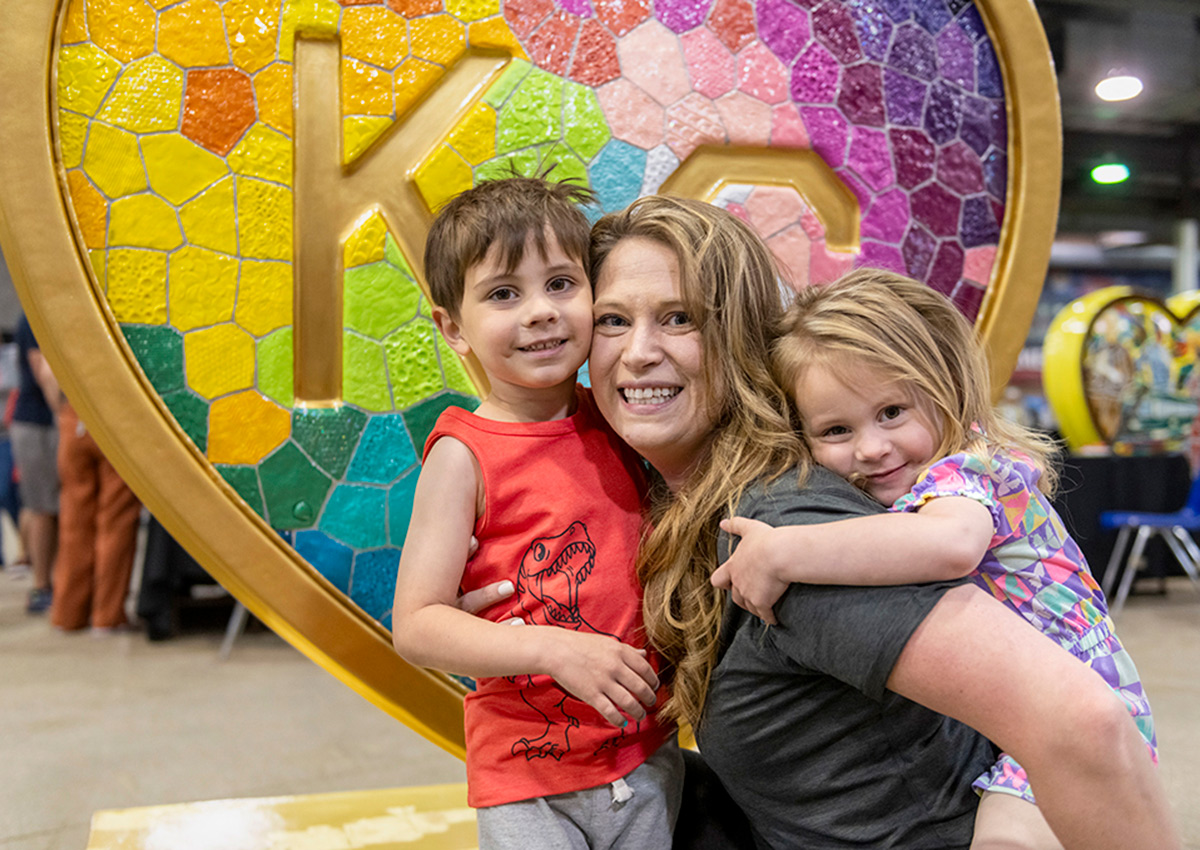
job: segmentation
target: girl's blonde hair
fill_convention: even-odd
[[[739,219],[717,207],[697,201],[655,196],[640,199],[624,211],[604,216],[592,230],[592,279],[596,282],[612,250],[625,239],[645,238],[667,247],[677,259],[683,305],[700,334],[704,379],[715,429],[687,481],[673,494],[661,482],[653,489],[649,531],[639,550],[638,571],[644,590],[644,619],[649,639],[673,668],[672,694],[662,711],[676,721],[699,722],[717,655],[725,595],[709,583],[717,564],[718,521],[731,513],[745,487],[759,478],[771,478],[793,468],[806,469],[806,451],[795,431],[790,402],[770,370],[770,333],[783,315],[783,301],[774,260],[759,237]]]
[[[942,436],[934,460],[963,451],[987,460],[995,450],[1018,451],[1028,456],[1041,473],[1039,489],[1053,496],[1058,478],[1053,462],[1058,447],[1049,437],[1000,417],[992,404],[989,371],[985,354],[971,325],[947,298],[922,283],[888,271],[861,268],[828,285],[806,287],[787,310],[773,348],[773,364],[779,381],[791,395],[807,368],[817,364],[852,383],[855,369],[864,366],[904,384],[934,406]]]

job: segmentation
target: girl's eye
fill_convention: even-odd
[[[900,416],[903,411],[903,407],[899,405],[889,405],[882,410],[882,415],[885,420],[891,420]]]
[[[834,438],[849,435],[849,429],[844,426],[838,425],[830,426],[820,433],[821,438]]]

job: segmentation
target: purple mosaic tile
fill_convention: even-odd
[[[794,3],[799,6],[810,10],[821,4],[825,0],[790,0]]]
[[[974,52],[972,43],[963,31],[956,27],[950,27],[937,36],[937,45],[939,60],[939,68],[942,76],[970,91],[974,91],[975,83]]]
[[[939,34],[950,22],[952,17],[942,0],[924,0],[915,4],[915,19],[923,28],[932,34]]]
[[[987,40],[981,40],[976,46],[976,50],[978,85],[978,93],[984,96],[999,98],[1004,95],[1000,69],[991,42]]]
[[[912,226],[902,246],[902,254],[905,260],[907,274],[914,278],[923,280],[928,272],[936,247],[936,239],[924,229],[918,226]]]
[[[954,303],[969,321],[974,322],[982,305],[985,289],[965,280],[960,283],[952,297]]]
[[[988,198],[983,195],[967,199],[964,203],[962,215],[962,242],[968,248],[997,243],[1000,233],[1000,227]]]
[[[885,123],[885,114],[882,71],[879,66],[871,63],[862,63],[845,69],[837,101],[838,106],[852,123],[865,126],[882,127]]]
[[[785,64],[791,64],[805,44],[809,42],[811,35],[808,13],[788,0],[763,0],[756,5],[756,12],[759,37]]]
[[[936,149],[931,140],[920,130],[907,130],[891,129],[889,133],[898,184],[911,190],[933,178]]]
[[[897,28],[887,62],[891,67],[926,81],[935,79],[937,72],[937,63],[936,46],[933,38],[920,27],[911,24],[907,24]]]
[[[894,189],[877,197],[862,220],[861,227],[861,236],[895,244],[899,243],[904,236],[909,224],[909,206],[907,193],[900,189]]]
[[[926,279],[929,286],[948,296],[952,293],[961,279],[965,254],[963,248],[954,241],[944,241],[938,248],[933,264]]]
[[[909,20],[912,14],[912,0],[880,0],[880,3],[889,16],[897,23]]]
[[[594,16],[594,11],[589,0],[560,0],[560,8],[572,14],[585,18],[590,18]]]
[[[862,60],[863,54],[859,44],[853,18],[842,4],[826,3],[812,11],[812,27],[814,36],[843,64],[850,64]]]
[[[957,25],[974,41],[978,41],[987,36],[987,32],[986,27],[976,7],[971,4],[957,19]]]
[[[711,0],[655,0],[654,6],[656,18],[662,23],[676,33],[682,33],[692,29],[702,24],[710,11],[712,4]]]
[[[895,246],[872,241],[864,241],[861,245],[861,249],[857,266],[884,269],[901,274],[905,274],[905,263],[901,251]]]
[[[972,149],[960,140],[941,149],[938,155],[937,175],[939,181],[963,196],[983,191],[984,187],[982,163]]]
[[[972,4],[973,0],[945,0],[946,5],[953,15],[958,15],[963,9]]]
[[[1005,204],[999,201],[992,199],[990,201],[994,217],[997,222],[1004,222]]]
[[[887,118],[890,124],[916,127],[921,125],[928,88],[927,84],[916,79],[888,68],[884,75],[885,98]]]
[[[988,101],[988,112],[991,124],[991,139],[992,145],[1001,150],[1007,150],[1007,114],[1005,104],[1001,101]]]
[[[982,156],[991,144],[993,132],[991,103],[982,99],[968,96],[963,98],[961,124],[959,133],[960,137],[977,155]]]
[[[982,165],[986,189],[993,198],[1003,199],[1006,193],[1007,177],[1007,155],[1002,151],[994,149],[986,154],[982,160]]]
[[[854,195],[860,210],[866,210],[871,204],[873,200],[873,195],[870,189],[855,176],[853,172],[841,168],[838,172],[838,177],[851,192]]]
[[[849,133],[849,126],[844,116],[837,109],[825,107],[803,107],[800,114],[812,143],[812,147],[825,161],[831,167],[836,169],[844,163]]]
[[[867,2],[852,8],[852,13],[855,18],[859,42],[867,57],[876,61],[884,61],[893,28],[892,22],[883,10],[876,3]]]
[[[924,119],[924,128],[938,145],[943,144],[957,136],[961,111],[961,102],[962,96],[955,88],[940,80],[932,85]]]
[[[793,101],[799,103],[832,103],[837,94],[840,66],[831,54],[820,44],[813,43],[796,62],[792,73],[790,90]]]
[[[851,141],[847,157],[848,164],[872,190],[878,192],[895,182],[889,154],[887,137],[884,132],[856,126],[851,130]]]
[[[930,184],[914,191],[911,197],[911,206],[913,217],[924,225],[936,236],[952,236],[957,233],[962,202],[960,197],[954,195],[938,184]]]

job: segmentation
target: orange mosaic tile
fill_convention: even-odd
[[[373,7],[349,9],[343,14],[340,31],[344,55],[360,61],[388,69],[393,69],[408,55],[408,40],[405,19],[385,7]]]
[[[263,26],[262,21],[278,21],[281,13],[281,0],[225,0],[223,12],[234,65],[252,74],[276,59],[278,31],[273,27]]]
[[[590,86],[598,86],[617,78],[620,74],[620,68],[616,40],[608,30],[595,19],[583,22],[570,73],[570,78],[579,83]]]
[[[541,25],[527,41],[528,50],[535,64],[541,69],[563,77],[567,70],[575,40],[580,28],[579,17],[559,10],[551,18]]]
[[[183,67],[200,67],[226,65],[229,61],[229,52],[227,47],[221,10],[215,0],[185,0],[187,1],[162,13],[159,23],[158,42],[160,53]]]
[[[749,0],[717,0],[708,22],[708,26],[731,52],[737,52],[755,38],[755,17],[754,8]]]
[[[71,44],[86,41],[88,37],[85,12],[83,0],[70,0],[65,14],[61,38],[63,44]]]
[[[465,27],[459,20],[449,15],[442,14],[430,17],[416,19],[410,22],[410,36],[413,56],[447,67],[455,63],[465,52]]]
[[[538,25],[552,14],[555,8],[553,0],[510,0],[505,3],[504,12],[505,19],[516,36],[521,39],[525,39],[536,29]]]
[[[294,88],[292,65],[278,61],[260,70],[253,80],[260,119],[269,126],[284,133],[290,137],[293,130],[293,92]]]
[[[90,0],[86,8],[86,25],[93,42],[118,60],[128,62],[148,55],[153,52],[155,45],[155,13],[152,7],[143,0]]]
[[[598,20],[602,23],[617,37],[623,36],[649,17],[651,13],[651,0],[605,0],[597,3],[596,12]]]
[[[528,60],[528,55],[504,19],[499,17],[473,23],[468,26],[468,40],[472,47],[479,48],[500,48],[518,58]]]
[[[102,194],[95,188],[81,171],[72,171],[67,174],[67,182],[75,218],[86,246],[91,249],[99,249],[105,247],[106,222],[108,205]]]
[[[395,114],[397,118],[405,114],[436,82],[445,72],[443,68],[422,60],[410,57],[402,63],[394,75]]]
[[[212,463],[256,464],[288,438],[291,426],[291,415],[288,411],[264,398],[254,391],[250,390],[216,400],[210,408],[207,456]]]
[[[188,70],[182,129],[183,134],[202,146],[222,156],[228,153],[255,120],[254,88],[250,77],[236,69]]]
[[[377,115],[391,115],[393,111],[392,93],[393,81],[389,74],[376,68],[351,59],[343,59],[341,65],[342,105],[344,112],[352,114]]]
[[[443,7],[441,0],[387,0],[387,6],[407,18],[413,18],[442,11]]]

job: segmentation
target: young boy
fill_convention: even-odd
[[[517,177],[482,183],[454,198],[437,216],[426,243],[425,263],[438,329],[458,355],[475,354],[490,382],[490,393],[474,414],[455,407],[444,411],[427,441],[410,527],[400,562],[393,615],[395,649],[412,663],[477,677],[477,690],[465,698],[468,802],[477,809],[481,847],[668,847],[678,809],[683,763],[675,743],[662,746],[674,730],[655,719],[658,658],[644,649],[640,589],[634,569],[644,483],[635,457],[603,422],[588,391],[576,385],[576,374],[589,354],[592,332],[592,294],[587,272],[589,225],[576,204],[592,200],[591,191],[576,185]],[[513,581],[517,593],[474,617],[453,606],[458,594],[503,580]],[[468,540],[474,534],[479,548],[468,564]]]

